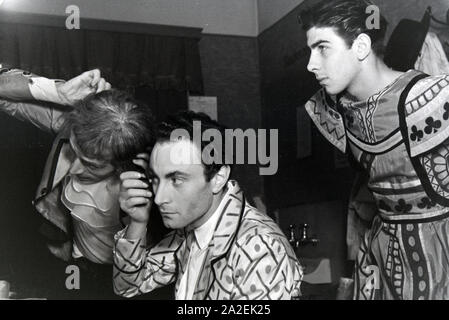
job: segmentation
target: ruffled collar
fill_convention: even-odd
[[[119,223],[119,204],[118,200],[119,190],[119,180],[114,177],[109,178],[93,184],[83,184],[75,176],[67,175],[64,180],[64,189],[62,199],[65,206],[70,210],[72,215],[93,226],[101,227],[115,225]]]

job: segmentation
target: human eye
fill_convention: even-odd
[[[93,171],[97,171],[105,169],[107,165],[105,164],[96,164],[83,161],[85,162],[82,162],[85,168],[92,172]]]
[[[104,168],[106,166],[104,165],[88,164],[89,165],[85,165],[88,166],[90,169],[95,170],[99,170]]]
[[[171,180],[173,185],[178,186],[182,185],[183,182],[184,184],[185,179],[183,177],[175,176],[176,177],[172,177]]]
[[[326,53],[329,48],[327,46],[323,45],[319,45],[318,48],[319,52],[323,54],[324,53]]]

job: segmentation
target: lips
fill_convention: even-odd
[[[321,83],[322,82],[328,79],[327,77],[317,77],[317,79],[316,77],[317,81]]]
[[[159,212],[163,215],[171,215],[176,213],[176,212],[162,211]]]

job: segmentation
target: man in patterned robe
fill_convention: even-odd
[[[323,88],[306,104],[307,111],[322,134],[335,146],[343,152],[349,151],[369,175],[368,186],[377,204],[377,213],[369,230],[362,241],[356,264],[354,298],[359,299],[449,299],[449,170],[447,165],[449,153],[449,78],[445,75],[430,77],[414,70],[402,73],[388,68],[381,59],[381,48],[386,26],[385,20],[380,15],[379,28],[368,28],[370,2],[361,0],[335,0],[320,3],[302,16],[311,53],[308,70],[314,73]]]
[[[248,204],[236,181],[229,180],[231,166],[205,160],[205,150],[212,150],[206,142],[196,143],[192,139],[195,122],[200,123],[201,133],[211,129],[224,135],[224,129],[205,115],[188,112],[170,118],[160,126],[156,143],[150,156],[150,176],[154,192],[154,201],[160,210],[165,226],[174,230],[152,249],[146,249],[145,236],[149,210],[153,200],[147,184],[139,180],[140,174],[136,172],[122,173],[121,208],[131,217],[131,223],[116,235],[114,266],[114,287],[117,294],[128,297],[144,293],[176,281],[175,298],[184,300],[211,299],[227,300],[246,299],[290,299],[299,297],[299,289],[302,277],[302,270],[290,244],[273,220]],[[172,134],[177,130],[187,132],[190,139],[173,140]],[[215,157],[220,155],[219,148],[214,148]],[[223,161],[227,157],[221,147]]]

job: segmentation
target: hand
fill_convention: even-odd
[[[144,175],[141,173],[134,171],[128,171],[122,173],[120,176],[121,182],[119,200],[121,209],[129,215],[132,222],[142,225],[146,225],[149,219],[150,211],[152,203],[152,193],[149,189],[149,181],[147,182],[140,180]]]
[[[97,69],[87,71],[76,77],[69,80],[69,81],[60,83],[56,83],[56,87],[59,95],[61,99],[65,104],[70,105],[74,105],[78,101],[83,99],[90,94],[97,93],[102,91],[111,89],[111,85],[105,79],[101,77],[100,71]]]
[[[147,173],[149,168],[149,164],[150,156],[148,153],[139,153],[141,154],[137,154],[135,160],[134,158],[133,163],[144,169],[144,172]]]

